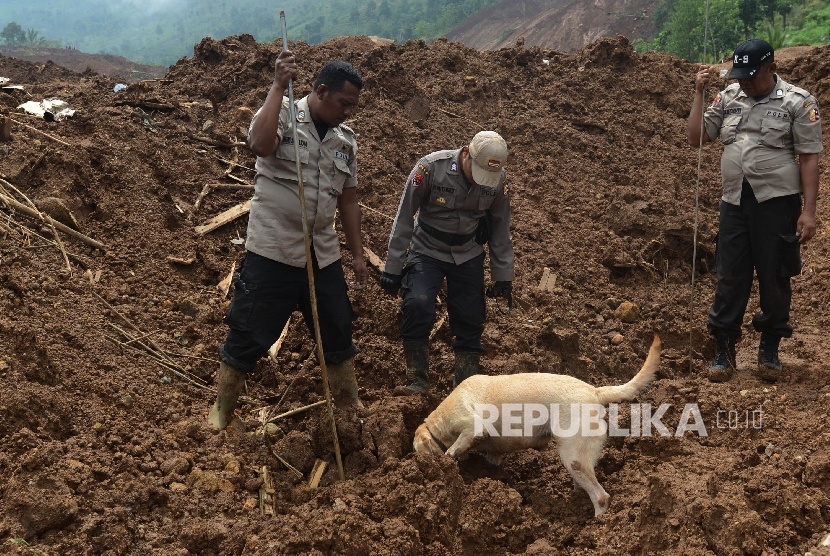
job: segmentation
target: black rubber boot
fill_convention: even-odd
[[[731,337],[723,331],[716,331],[714,334],[716,345],[716,354],[708,373],[708,378],[710,382],[725,382],[730,378],[732,373],[736,368],[736,338]]]
[[[757,375],[764,380],[775,382],[777,380],[782,369],[782,365],[779,359],[778,352],[780,337],[762,333],[758,351],[758,364]]]
[[[216,377],[217,395],[216,400],[211,409],[208,418],[208,422],[216,429],[220,430],[225,429],[233,418],[235,409],[245,384],[245,373],[237,370],[224,362],[220,362],[220,367]]]
[[[426,391],[429,387],[428,368],[429,364],[428,359],[429,345],[427,341],[411,340],[404,340],[403,345],[406,364],[406,378],[411,383],[407,386],[400,386],[395,388],[394,395],[410,395]]]
[[[358,388],[355,375],[354,357],[351,357],[340,363],[326,363],[330,389],[333,400],[335,404],[338,408],[354,407],[363,408],[363,404],[358,397]]]
[[[468,378],[479,373],[480,352],[455,352],[455,374],[453,387],[456,387],[467,378]]]

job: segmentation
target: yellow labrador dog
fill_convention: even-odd
[[[473,448],[486,454],[489,461],[496,464],[500,463],[502,455],[530,447],[540,448],[547,444],[552,436],[557,436],[560,458],[572,476],[575,484],[583,488],[591,498],[597,517],[608,508],[609,495],[597,481],[594,470],[607,436],[604,421],[600,424],[606,404],[633,400],[652,381],[659,366],[661,342],[656,334],[648,355],[640,371],[625,385],[596,387],[571,376],[546,373],[526,373],[498,376],[475,375],[462,382],[425,420],[415,432],[414,451],[457,457]]]

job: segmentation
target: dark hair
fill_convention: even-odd
[[[327,63],[320,71],[313,86],[315,91],[321,84],[325,84],[333,93],[342,90],[346,81],[351,83],[361,91],[363,87],[363,79],[355,68],[347,62],[342,60],[335,60]]]

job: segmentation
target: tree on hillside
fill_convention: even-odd
[[[744,36],[749,36],[751,31],[755,29],[757,23],[763,19],[763,14],[759,0],[738,0],[738,14],[743,26]]]
[[[0,32],[0,37],[4,40],[5,44],[12,46],[23,44],[26,40],[26,33],[19,24],[15,22],[11,22],[5,26],[2,32]]]

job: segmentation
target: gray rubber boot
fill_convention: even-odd
[[[354,362],[354,356],[340,363],[326,363],[330,390],[335,405],[339,408],[355,407],[360,408],[364,407],[358,396],[358,386],[356,380]]]
[[[245,382],[245,373],[237,370],[224,362],[220,362],[220,367],[218,372],[216,381],[217,389],[217,398],[209,413],[208,421],[215,429],[220,430],[225,429],[233,417],[233,413],[237,405],[239,396],[241,395]]]
[[[455,352],[455,373],[453,387],[455,388],[466,379],[474,375],[479,374],[480,353],[476,352]]]
[[[411,383],[407,386],[399,386],[394,389],[394,395],[410,395],[426,391],[429,387],[428,369],[429,363],[428,359],[429,345],[427,341],[411,340],[404,340],[403,345],[406,364],[406,378]]]

